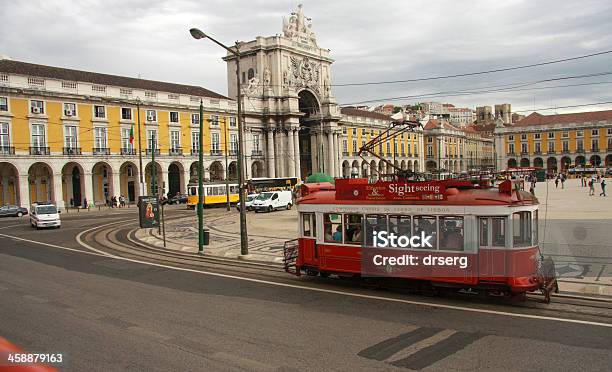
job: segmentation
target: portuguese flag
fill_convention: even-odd
[[[130,130],[129,139],[130,144],[133,144],[134,142],[134,126],[133,123]]]

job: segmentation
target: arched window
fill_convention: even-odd
[[[254,79],[255,74],[253,69],[251,68],[249,68],[248,73],[248,78],[249,82],[253,77]]]

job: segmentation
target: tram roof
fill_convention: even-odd
[[[496,187],[467,186],[467,181],[458,182],[454,180],[440,180],[442,181],[426,182],[398,181],[394,184],[422,185],[427,184],[439,184],[444,186],[444,200],[402,200],[390,199],[376,200],[350,199],[339,197],[338,191],[351,185],[339,185],[335,186],[329,183],[309,184],[304,184],[302,196],[297,201],[302,204],[331,204],[354,205],[437,205],[441,206],[448,205],[475,206],[497,206],[504,205],[511,206],[530,205],[539,204],[538,199],[530,193],[523,190],[515,189],[513,181],[504,181],[508,183],[501,183]],[[387,186],[395,182],[388,182],[384,183],[367,184]]]

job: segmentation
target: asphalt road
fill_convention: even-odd
[[[535,319],[481,313],[342,295],[147,265],[0,236],[0,335],[33,352],[62,353],[65,361],[58,368],[68,371],[113,371],[260,370],[264,371],[321,370],[357,371],[422,369],[442,371],[453,370],[529,371],[552,370],[570,370],[609,371],[612,360],[612,328],[600,325],[565,322],[552,319]],[[27,219],[0,219],[0,233],[63,247],[82,249],[74,240],[77,233],[90,227],[135,217],[135,209],[129,216],[117,211],[63,216],[63,229],[37,231],[29,228]]]

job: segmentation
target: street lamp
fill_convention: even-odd
[[[230,48],[196,28],[191,28],[189,31],[193,38],[198,40],[207,38],[224,49],[236,58],[236,72],[237,104],[238,128],[238,143],[239,141],[237,161],[239,192],[240,218],[241,255],[242,256],[248,255],[248,240],[246,220],[245,195],[243,165],[244,144],[243,143],[243,122],[241,102],[242,94],[240,84],[240,61],[241,55],[239,51],[238,43],[236,41],[235,50]]]

